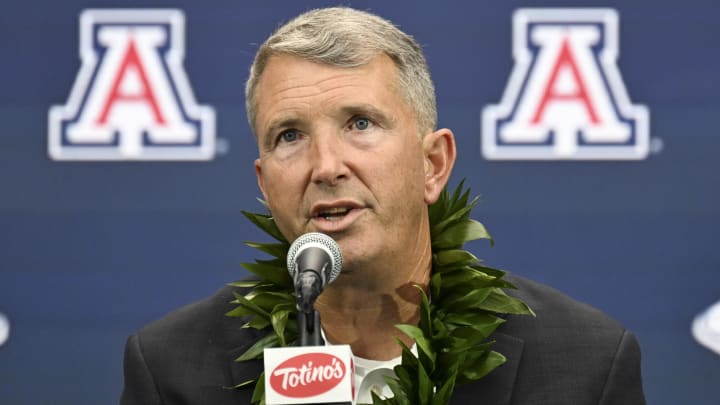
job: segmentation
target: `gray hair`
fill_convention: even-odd
[[[256,113],[256,88],[262,74],[271,56],[281,54],[296,56],[314,62],[338,67],[349,68],[365,65],[380,53],[388,54],[397,68],[400,95],[415,112],[418,128],[423,135],[434,130],[437,123],[437,112],[434,86],[431,79],[429,69],[421,48],[415,40],[388,21],[374,14],[345,7],[336,7],[312,10],[302,14],[280,27],[261,45],[254,59],[246,85],[246,109],[250,126],[254,128]]]

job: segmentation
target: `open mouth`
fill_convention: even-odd
[[[318,213],[317,217],[330,221],[338,221],[346,216],[353,208],[351,207],[336,207],[324,209]]]

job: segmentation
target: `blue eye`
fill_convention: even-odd
[[[293,142],[297,140],[298,136],[298,132],[295,130],[289,130],[282,132],[279,136],[279,140],[283,141],[284,142]]]
[[[370,127],[371,123],[369,119],[361,117],[354,119],[354,126],[359,130],[364,130]]]

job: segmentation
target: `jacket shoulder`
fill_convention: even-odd
[[[550,328],[560,328],[564,329],[582,327],[586,332],[593,329],[601,329],[616,334],[622,333],[625,329],[619,322],[600,310],[586,303],[577,300],[549,286],[515,275],[509,275],[505,278],[516,286],[517,290],[507,290],[508,294],[520,299],[529,305],[536,314],[536,321],[532,321],[530,317],[521,317],[530,324],[536,324],[546,330]]]
[[[508,280],[516,286],[518,290],[509,290],[509,294],[521,299],[532,308],[536,316],[510,316],[497,332],[509,336],[522,342],[522,350],[517,361],[518,367],[512,397],[514,403],[563,403],[582,404],[587,403],[644,404],[640,368],[640,349],[635,336],[613,318],[590,305],[576,300],[553,288],[518,276],[507,276]]]

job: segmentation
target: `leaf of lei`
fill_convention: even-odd
[[[415,340],[418,348],[418,356],[413,355],[410,349],[398,340],[402,348],[402,363],[394,368],[397,378],[385,378],[394,396],[383,399],[373,394],[373,405],[409,405],[413,404],[448,405],[455,386],[480,379],[505,362],[505,357],[491,349],[493,341],[487,339],[504,321],[505,314],[534,315],[533,311],[523,302],[506,294],[503,290],[516,288],[503,278],[505,272],[482,265],[480,259],[462,248],[465,242],[486,238],[493,244],[493,239],[482,224],[470,218],[470,212],[477,203],[479,197],[469,200],[470,190],[464,188],[464,179],[451,194],[445,189],[436,203],[429,207],[433,258],[432,275],[427,295],[422,291],[419,325],[397,325],[398,329]],[[295,346],[297,338],[297,332],[294,289],[286,268],[286,256],[290,246],[270,215],[243,211],[244,216],[277,241],[273,243],[247,243],[247,245],[270,255],[271,259],[241,264],[244,268],[255,275],[258,280],[233,282],[229,285],[244,289],[244,294],[236,294],[232,303],[238,305],[225,315],[245,318],[243,327],[267,331],[267,335],[259,340],[243,353],[236,361],[262,359],[264,347]],[[239,383],[233,388],[255,386],[251,402],[264,405],[264,378],[262,373],[258,378]]]

